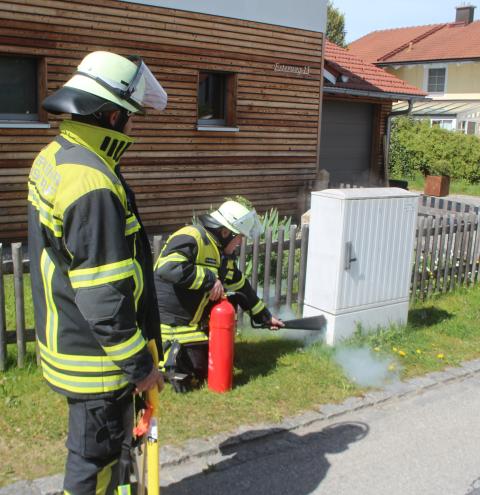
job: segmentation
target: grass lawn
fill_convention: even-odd
[[[480,196],[480,184],[471,184],[465,181],[457,180],[451,180],[450,183],[449,193],[452,194],[468,195],[475,196]],[[407,178],[409,179],[395,177],[397,179],[407,180],[409,190],[424,191],[424,185],[425,179],[422,175],[418,175],[413,178]],[[390,178],[394,179],[394,177]]]
[[[220,432],[233,431],[237,426],[262,422],[275,422],[320,404],[341,401],[351,395],[361,395],[364,391],[346,378],[335,361],[333,350],[319,343],[307,346],[298,341],[288,340],[267,331],[239,335],[236,345],[234,388],[230,393],[219,395],[204,389],[183,395],[174,394],[169,387],[161,396],[160,444],[178,444],[189,438],[205,437]],[[19,479],[30,479],[62,471],[65,456],[66,408],[64,399],[48,389],[35,363],[34,350],[30,344],[26,368],[19,370],[15,368],[14,346],[9,347],[9,360],[12,365],[0,378],[0,486],[12,483]],[[387,330],[371,335],[357,335],[347,344],[354,347],[366,346],[380,357],[395,357],[404,378],[451,366],[458,365],[461,361],[480,357],[480,287],[436,297],[411,309],[408,327]]]

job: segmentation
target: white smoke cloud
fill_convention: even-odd
[[[337,362],[342,368],[346,376],[352,381],[363,387],[381,387],[387,383],[398,380],[401,367],[393,357],[383,356],[373,352],[368,348],[358,348],[340,347],[335,350],[334,357]]]

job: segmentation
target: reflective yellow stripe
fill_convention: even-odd
[[[189,288],[190,289],[195,290],[200,288],[205,278],[205,268],[197,265],[195,268],[196,275],[195,279]]]
[[[186,326],[179,326],[175,327],[164,324],[161,325],[162,338],[164,341],[169,340],[175,340],[181,343],[187,343],[208,341],[208,335],[204,332],[198,329],[198,326],[194,325]]]
[[[107,347],[103,346],[104,351],[108,354],[109,357],[115,361],[118,361],[126,359],[139,352],[142,348],[146,346],[146,341],[143,337],[139,329],[138,329],[131,338],[126,341],[116,345]]]
[[[125,235],[127,236],[132,234],[140,230],[140,224],[134,214],[131,215],[131,216],[127,218],[126,222]]]
[[[203,297],[202,301],[201,301],[193,318],[190,322],[191,325],[195,325],[198,324],[203,314],[204,310],[208,303],[210,294],[208,291]]]
[[[117,459],[112,462],[104,467],[99,471],[97,475],[96,490],[95,495],[107,495],[107,490],[112,478],[112,469],[114,465],[119,461]]]
[[[56,237],[61,237],[63,233],[63,228],[61,220],[54,217],[52,208],[44,202],[35,189],[35,186],[29,183],[29,192],[28,199],[37,210],[39,213],[39,219],[41,223],[49,228],[53,232]]]
[[[39,341],[38,342],[41,358],[49,364],[60,370],[84,372],[93,372],[102,373],[110,371],[120,371],[120,368],[110,359],[106,356],[96,356],[70,355],[59,353],[47,348],[47,347]]]
[[[251,311],[253,315],[255,315],[261,312],[265,307],[265,305],[262,300],[259,300],[252,309]]]
[[[127,259],[121,261],[96,267],[73,270],[69,271],[69,277],[73,288],[90,287],[100,285],[134,276],[134,267],[132,259]]]
[[[52,280],[55,268],[55,266],[45,250],[45,248],[42,253],[40,262],[42,279],[46,302],[46,328],[45,330],[47,346],[51,348],[55,351],[57,350],[58,314],[53,297]]]
[[[61,373],[52,369],[46,362],[42,362],[42,368],[45,379],[55,386],[61,389],[72,392],[89,394],[92,393],[101,393],[108,392],[124,388],[128,382],[126,378],[123,374],[119,374],[103,376],[75,376]]]
[[[245,278],[243,274],[238,282],[231,284],[225,283],[225,287],[230,290],[235,291],[239,290],[240,289],[244,286],[245,282]]]
[[[187,257],[179,253],[174,252],[165,257],[159,256],[156,263],[154,268],[155,270],[167,263],[170,262],[181,262],[188,261]]]
[[[133,263],[134,269],[133,278],[134,276],[135,286],[134,294],[135,304],[135,308],[138,309],[138,303],[143,290],[144,285],[143,274],[141,267],[136,258]]]

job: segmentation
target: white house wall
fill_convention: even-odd
[[[129,2],[175,9],[252,21],[325,33],[327,17],[327,0],[221,0],[120,0]]]

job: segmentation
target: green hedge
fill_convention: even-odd
[[[475,183],[480,182],[480,139],[474,136],[430,126],[429,121],[415,120],[409,117],[399,117],[393,121],[390,145],[390,175],[393,177],[412,178],[419,173],[426,175],[448,175],[453,178]]]

